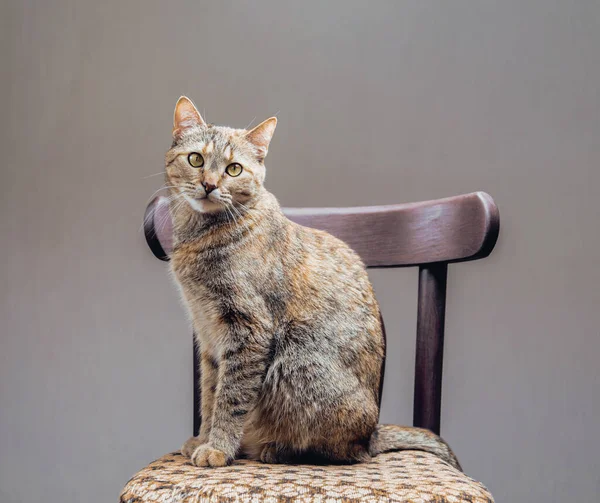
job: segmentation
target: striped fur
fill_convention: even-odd
[[[394,449],[419,449],[435,453],[454,466],[460,466],[446,443],[426,430],[407,428],[392,438],[378,430],[378,388],[384,351],[379,308],[362,261],[345,243],[322,231],[302,227],[285,218],[275,197],[264,188],[264,161],[276,121],[271,118],[250,131],[206,125],[189,100],[181,98],[175,114],[174,143],[166,155],[166,183],[170,188],[175,244],[170,265],[200,342],[202,379],[202,425],[199,437],[189,439],[181,450],[199,466],[223,466],[241,454],[273,464],[307,458],[349,463],[363,461],[378,453]],[[192,168],[186,159],[190,152],[203,153],[205,165],[202,169]],[[242,175],[232,178],[224,170],[232,161],[243,165]],[[208,194],[202,183],[218,187]]]

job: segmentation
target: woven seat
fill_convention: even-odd
[[[155,461],[139,472],[128,482],[121,495],[121,503],[159,502],[164,503],[277,503],[281,502],[322,503],[381,503],[385,502],[404,503],[455,503],[459,502],[482,503],[493,503],[493,498],[485,487],[431,454],[418,451],[404,451],[380,454],[367,463],[351,465],[271,465],[249,460],[237,460],[231,466],[220,468],[200,468],[193,466],[189,459],[178,453],[169,454]]]

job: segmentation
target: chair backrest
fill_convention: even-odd
[[[413,424],[440,433],[441,394],[447,267],[449,263],[475,260],[488,256],[495,246],[499,231],[499,212],[492,198],[482,191],[469,194],[425,202],[382,206],[338,208],[284,208],[286,216],[299,224],[324,230],[343,240],[356,251],[369,268],[419,266],[418,302]],[[156,197],[146,208],[144,229],[148,245],[158,259],[167,260],[172,249],[172,228],[166,198]],[[199,411],[200,396],[198,386],[194,384],[194,431],[196,435],[200,424]],[[194,360],[194,383],[198,382],[198,361]]]

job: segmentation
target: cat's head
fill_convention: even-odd
[[[225,212],[230,206],[241,205],[248,206],[253,204],[260,195],[265,175],[264,160],[267,154],[269,144],[276,127],[277,119],[272,117],[250,130],[228,128],[205,123],[195,106],[187,97],[181,97],[175,106],[173,129],[173,143],[166,155],[166,182],[174,198],[183,199],[195,210],[204,213]]]

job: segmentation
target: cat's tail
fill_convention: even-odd
[[[404,450],[417,450],[431,453],[439,457],[458,470],[462,471],[460,463],[449,446],[444,440],[427,429],[393,425],[377,425],[375,430],[370,439],[369,450],[371,456],[386,452]]]

